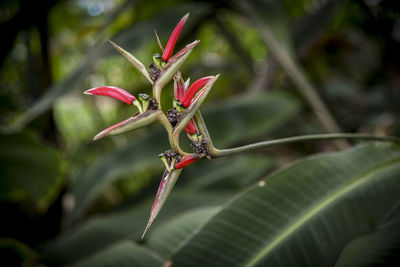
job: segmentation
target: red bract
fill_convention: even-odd
[[[132,104],[133,102],[136,98],[128,92],[120,88],[112,86],[102,86],[104,87],[99,87],[90,89],[84,92],[85,94],[90,95],[98,95],[111,97],[119,100],[128,104]]]
[[[196,133],[197,133],[197,128],[192,118],[187,125],[186,124],[185,131],[188,133],[186,134],[192,135]]]
[[[178,100],[178,101],[182,101],[183,98],[186,90],[185,85],[180,83],[179,79],[174,79],[174,98]]]
[[[182,101],[181,102],[184,107],[187,108],[190,104],[192,100],[192,99],[200,89],[208,83],[212,77],[208,76],[210,77],[205,77],[198,80],[192,84],[186,92],[184,97]]]
[[[196,161],[201,158],[199,156],[195,154],[190,154],[192,155],[187,156],[181,161],[179,163],[175,164],[175,169],[181,169]]]
[[[162,60],[166,61],[167,63],[170,58],[174,49],[175,45],[180,33],[183,28],[186,21],[189,15],[190,14],[186,14],[179,22],[173,31],[171,35],[163,52],[162,56]]]

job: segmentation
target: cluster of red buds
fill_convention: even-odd
[[[160,122],[167,130],[171,149],[159,155],[166,168],[159,186],[156,198],[152,207],[149,220],[143,236],[149,228],[161,209],[180,174],[181,169],[203,157],[212,158],[214,148],[199,109],[219,75],[200,78],[190,86],[190,79],[184,80],[179,69],[199,41],[199,39],[189,44],[179,52],[172,56],[176,42],[190,14],[186,14],[177,24],[164,49],[156,32],[157,43],[162,51],[162,55],[157,54],[153,55],[153,63],[147,68],[134,56],[117,45],[110,41],[114,48],[133,64],[135,68],[143,74],[152,86],[152,97],[146,94],[140,94],[137,98],[123,89],[112,86],[103,86],[87,90],[84,94],[107,96],[117,99],[127,104],[136,106],[138,110],[136,114],[102,131],[94,137],[94,141],[106,136],[118,134],[144,127],[156,121]],[[162,89],[172,80],[174,81],[174,92],[173,107],[165,113],[162,111],[160,98]],[[193,144],[194,152],[188,153],[182,150],[179,144],[179,137],[183,128]]]

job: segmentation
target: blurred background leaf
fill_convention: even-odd
[[[260,265],[283,266],[296,265],[307,266],[313,263],[318,266],[333,266],[347,243],[356,238],[362,239],[352,243],[343,254],[343,264],[348,261],[361,266],[364,253],[368,254],[371,249],[381,247],[387,254],[398,255],[398,242],[390,242],[392,232],[380,229],[380,223],[395,207],[399,199],[398,192],[400,185],[399,175],[400,169],[400,147],[376,146],[361,146],[339,153],[320,155],[299,161],[269,177],[225,204],[220,211],[198,229],[194,231],[170,259],[175,266],[256,266]],[[382,236],[373,242],[362,241],[368,233],[373,233],[376,229]],[[364,264],[375,263],[365,258]],[[388,241],[385,248],[383,246],[384,240]],[[173,236],[169,237],[173,245]],[[393,218],[397,222],[399,218]],[[373,254],[368,258],[374,258]]]
[[[105,266],[109,267],[113,266],[117,267],[118,266],[124,267],[122,266],[162,266],[163,259],[154,252],[153,252],[148,249],[135,244],[132,242],[124,241],[105,249],[100,253],[86,258],[74,264],[67,266],[88,266],[86,267],[95,266]]]
[[[106,259],[127,258],[126,263],[114,260],[114,264],[160,264],[185,245],[207,221],[215,219],[228,200],[258,183],[275,169],[310,154],[335,150],[332,142],[323,141],[280,146],[211,161],[203,160],[185,168],[170,198],[145,240],[140,240],[162,172],[162,166],[156,155],[169,148],[165,132],[158,126],[94,142],[91,138],[99,131],[132,115],[136,109],[109,99],[81,95],[86,89],[103,85],[114,85],[125,89],[133,94],[150,93],[150,84],[106,41],[111,40],[133,54],[147,66],[152,62],[152,55],[160,52],[154,34],[156,29],[164,46],[175,24],[188,11],[191,15],[178,40],[175,52],[197,38],[201,41],[182,67],[182,76],[194,80],[204,76],[222,74],[201,109],[216,147],[226,148],[258,141],[302,134],[320,133],[324,131],[309,101],[305,100],[291,79],[293,73],[280,65],[276,52],[266,44],[254,19],[241,5],[243,1],[215,1],[165,0],[153,2],[141,0],[44,0],[40,4],[26,0],[5,0],[0,2],[0,29],[3,37],[0,52],[0,211],[4,216],[0,226],[1,253],[18,266],[24,264],[58,266],[65,264],[107,264]],[[399,136],[400,68],[400,10],[396,1],[288,0],[246,1],[270,30],[282,51],[288,54],[313,86],[342,130],[348,132]],[[398,245],[396,238],[398,231],[395,216],[387,216],[366,234],[349,239],[337,263],[356,265],[395,260],[384,255]],[[169,84],[161,94],[164,112],[172,106],[173,87]],[[182,145],[186,151],[193,151],[185,135],[181,134]],[[352,217],[342,217],[352,223]]]
[[[39,210],[45,210],[48,206],[60,192],[61,186],[63,181],[62,176],[65,164],[60,155],[56,150],[49,146],[41,143],[36,136],[31,133],[23,132],[24,133],[0,135],[0,145],[2,148],[0,151],[0,172],[2,175],[0,189],[0,199],[8,201],[25,201],[34,203]]]

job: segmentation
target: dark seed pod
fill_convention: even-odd
[[[158,105],[157,101],[153,98],[151,98],[149,104],[149,108],[147,109],[152,110],[156,110],[158,109]]]
[[[211,155],[208,149],[206,141],[203,138],[201,141],[197,143],[193,143],[191,146],[193,147],[195,154],[204,155],[209,159],[211,158]]]
[[[151,80],[155,81],[159,78],[161,70],[153,63],[149,65],[149,72]]]
[[[180,119],[181,117],[181,115],[175,107],[167,111],[166,115],[172,126],[175,126]]]

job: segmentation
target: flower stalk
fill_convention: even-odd
[[[365,140],[385,142],[400,143],[400,138],[391,136],[378,136],[367,134],[340,133],[333,133],[331,134],[321,134],[309,135],[297,136],[279,139],[264,141],[247,145],[242,146],[228,149],[218,149],[214,148],[211,153],[213,158],[216,158],[235,154],[243,152],[247,152],[253,150],[279,145],[299,142],[325,140],[346,139]]]

